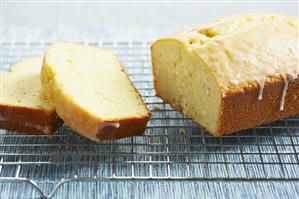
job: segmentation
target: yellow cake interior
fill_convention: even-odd
[[[45,70],[49,70],[45,74],[51,74],[43,78],[45,94],[57,93],[61,92],[70,99],[71,102],[82,110],[102,120],[109,120],[124,119],[132,117],[138,118],[148,115],[148,111],[141,98],[133,86],[120,63],[113,53],[109,50],[102,49],[98,49],[94,47],[77,44],[69,42],[58,41],[48,48],[44,61]],[[61,90],[58,92],[54,92],[47,89],[54,89],[50,87],[51,81],[55,81],[58,85],[55,89]],[[53,99],[53,96],[47,96],[49,97]]]
[[[36,57],[34,58],[29,58],[19,62],[16,64],[10,67],[9,72],[1,74],[1,104],[3,105],[16,106],[27,107],[52,111],[55,109],[48,102],[41,94],[40,72],[42,63],[42,57]]]
[[[203,126],[211,131],[217,131],[217,121],[219,117],[219,112],[221,101],[221,93],[216,81],[205,64],[195,57],[190,54],[184,45],[175,40],[168,40],[157,43],[152,46],[153,57],[155,68],[154,67],[155,79],[155,87],[158,95],[178,109],[182,111],[186,115],[192,118]]]

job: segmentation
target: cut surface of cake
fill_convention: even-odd
[[[298,19],[293,17],[266,13],[258,13],[220,19],[202,26],[192,28],[170,36],[156,40],[151,46],[154,82],[156,94],[176,109],[193,120],[213,135],[220,136],[244,129],[254,127],[258,125],[270,123],[277,120],[299,114],[299,82],[298,75],[299,71],[298,54],[299,39],[298,26]]]
[[[23,60],[10,67],[9,71],[5,73],[1,73],[1,86],[0,109],[0,128],[24,133],[35,134],[45,134],[52,135],[58,127],[62,125],[62,120],[57,115],[53,106],[41,94],[40,73],[43,57],[35,57]]]
[[[82,135],[92,140],[104,140],[120,138],[143,133],[150,117],[150,113],[138,92],[131,82],[122,65],[113,53],[109,50],[63,41],[57,41],[48,48],[45,55],[41,75],[41,79],[44,93],[47,97],[54,105],[57,113],[68,125]]]

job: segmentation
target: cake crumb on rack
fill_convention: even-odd
[[[162,109],[160,106],[155,104],[154,107],[155,110],[161,111]]]

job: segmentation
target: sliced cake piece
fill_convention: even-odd
[[[1,87],[0,110],[0,128],[24,133],[35,134],[43,134],[52,135],[58,127],[62,125],[62,120],[56,115],[54,107],[41,95],[40,73],[42,62],[42,57],[37,57],[35,58],[30,58],[22,61],[10,67],[9,72],[2,74],[1,72]]]
[[[92,140],[103,140],[120,138],[128,136],[142,134],[146,127],[150,117],[150,113],[139,94],[130,80],[123,67],[114,54],[110,51],[89,46],[72,43],[70,42],[58,41],[51,45],[47,50],[45,55],[41,74],[41,78],[43,89],[49,100],[53,103],[58,114],[68,125],[82,135]]]
[[[156,95],[160,97],[185,115],[190,117],[213,135],[219,136],[292,116],[299,113],[299,80],[298,75],[299,71],[298,54],[299,39],[298,28],[298,19],[293,17],[262,13],[226,18],[199,27],[195,27],[156,41],[151,46],[154,81]]]

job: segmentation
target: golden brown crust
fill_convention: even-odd
[[[122,138],[135,135],[142,135],[145,130],[147,126],[147,122],[149,121],[150,117],[146,117],[142,118],[134,118],[118,121],[120,125],[120,127],[119,128],[109,127],[110,126],[105,127],[102,131],[97,134],[97,138],[100,140],[109,140]]]
[[[6,105],[1,104],[0,107],[0,128],[5,129],[12,131],[16,131],[21,133],[34,134],[43,134],[52,135],[56,130],[58,128],[64,123],[57,115],[54,111],[48,112],[38,109],[32,109],[27,107],[23,107]]]
[[[227,93],[222,102],[221,115],[219,123],[219,129],[216,136],[220,136],[232,133],[240,130],[254,127],[262,124],[266,124],[285,118],[290,117],[299,113],[299,75],[292,83],[291,81],[287,90],[285,99],[284,110],[280,112],[280,105],[284,84],[285,84],[283,78],[279,77],[272,77],[267,80],[264,87],[262,100],[257,99],[259,88],[257,84],[255,86],[251,84],[249,86],[234,92]]]
[[[272,122],[299,114],[299,75],[294,81],[290,83],[286,93],[285,102],[283,111],[280,111],[280,104],[284,85],[284,81],[282,77],[270,77],[265,83],[262,100],[257,99],[259,90],[258,83],[253,83],[249,84],[245,87],[239,88],[229,93],[223,98],[217,135],[210,131],[210,133],[217,137],[230,134],[242,130],[264,124],[268,124]],[[177,111],[181,112],[184,116],[189,117],[188,115],[182,113],[182,108],[178,104],[176,105],[171,103],[166,99],[163,98],[158,92],[156,83],[154,86],[156,92],[156,96],[162,99]],[[208,132],[207,128],[198,123],[197,124],[203,129]]]

